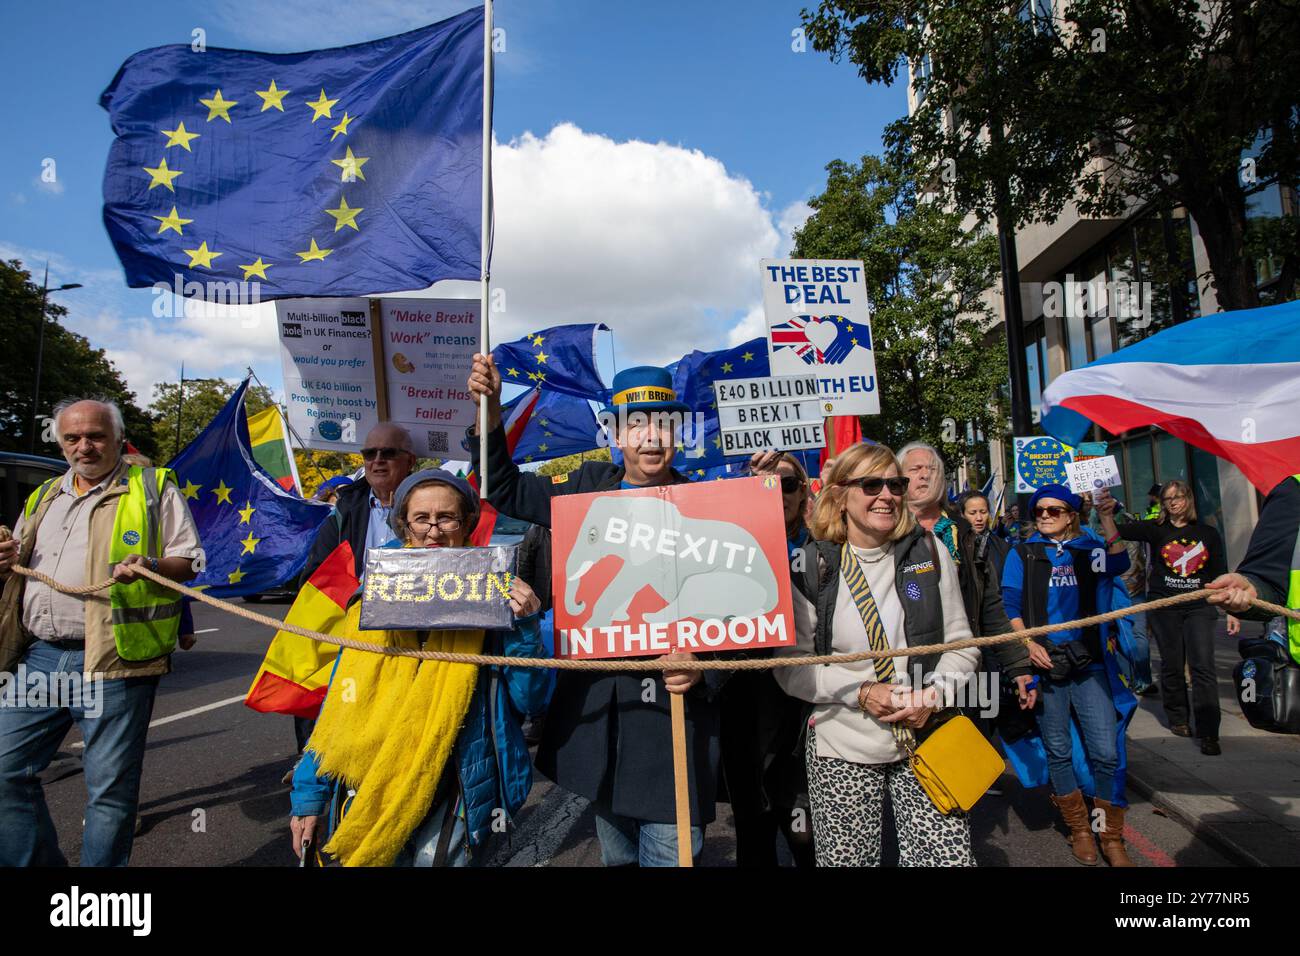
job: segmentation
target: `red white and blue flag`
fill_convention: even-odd
[[[865,326],[854,327],[844,316],[830,315],[825,316],[799,315],[770,328],[770,337],[774,352],[783,349],[791,349],[807,364],[839,364],[856,345],[870,349],[870,329]]]
[[[1068,445],[1078,445],[1094,422],[1114,434],[1153,424],[1188,443],[1234,463],[1259,490],[1267,492],[1287,476],[1300,472],[1300,305],[1299,301],[1262,308],[1218,313],[1178,325],[1055,379],[1043,393],[1042,422],[1047,433]]]

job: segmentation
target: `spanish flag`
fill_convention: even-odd
[[[278,631],[270,645],[263,663],[245,699],[245,705],[258,712],[287,714],[308,719],[316,718],[327,691],[330,675],[339,649],[284,630]],[[288,623],[329,634],[345,621],[347,604],[359,585],[354,569],[354,557],[350,545],[345,540],[329,556],[303,586],[285,619]]]

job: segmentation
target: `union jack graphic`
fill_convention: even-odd
[[[825,356],[822,350],[809,341],[806,334],[806,326],[819,320],[817,316],[795,316],[786,322],[773,326],[771,330],[771,339],[774,349],[793,348],[796,354],[806,363],[811,365],[825,362]]]

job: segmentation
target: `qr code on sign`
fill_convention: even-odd
[[[439,453],[444,454],[449,451],[449,434],[445,431],[435,431],[431,430],[427,432],[427,450],[431,453]]]

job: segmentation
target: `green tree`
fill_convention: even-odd
[[[856,165],[837,160],[829,163],[826,191],[809,201],[815,212],[795,235],[794,257],[862,260],[872,309],[872,329],[882,414],[864,420],[864,434],[896,449],[909,440],[924,440],[940,448],[950,462],[973,459],[975,446],[967,442],[967,426],[989,438],[1003,433],[1000,387],[1006,380],[1005,346],[986,332],[992,318],[982,296],[994,277],[998,256],[993,238],[962,230],[961,216],[919,196],[914,179],[907,169],[870,155]]]
[[[41,310],[41,289],[17,260],[0,262],[0,326],[5,330],[4,348],[0,350],[0,449],[28,452],[31,426],[36,425],[36,452],[57,457],[61,456],[57,444],[46,440],[50,434],[44,421],[58,401],[72,397],[100,397],[114,400],[122,410],[129,440],[145,454],[154,454],[152,420],[135,402],[135,396],[103,349],[94,349],[86,338],[58,324],[68,309],[52,301],[47,302],[41,365],[40,394],[34,417],[32,405]]]
[[[208,425],[238,388],[239,382],[215,378],[185,379],[183,393],[178,381],[155,384],[150,409],[154,417],[154,437],[160,463],[169,461]],[[273,396],[265,386],[254,384],[247,390],[245,401],[246,414],[253,415],[274,404]],[[178,441],[178,410],[180,424]]]
[[[1006,227],[1053,219],[1074,199],[1085,216],[1122,216],[1135,204],[1187,208],[1200,229],[1220,305],[1227,310],[1259,305],[1246,210],[1246,189],[1271,177],[1294,189],[1300,169],[1300,45],[1292,41],[1300,24],[1296,3],[1221,0],[1210,4],[1168,0],[1059,0],[1054,4],[997,0],[823,0],[816,13],[802,11],[814,47],[837,58],[847,55],[867,82],[892,84],[909,61],[919,78],[920,107],[887,127],[886,144],[893,157],[913,152],[936,183],[946,183],[957,206],[990,221],[996,213]],[[1280,233],[1291,245],[1271,252],[1285,259],[1283,299],[1294,296],[1297,250],[1293,230]],[[1243,153],[1255,150],[1258,158],[1243,161]]]

